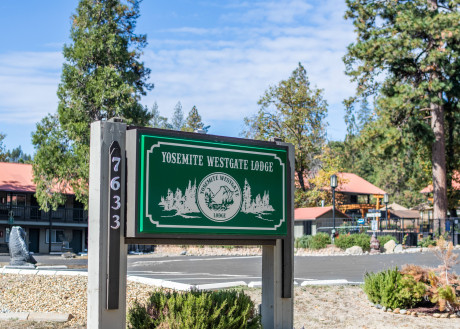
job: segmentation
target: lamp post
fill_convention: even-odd
[[[387,206],[389,202],[389,195],[386,193],[385,192],[383,199],[384,204],[385,202],[386,210],[386,225],[388,230],[388,220],[389,222],[388,210]]]
[[[337,181],[337,177],[335,174],[331,176],[330,181],[330,187],[332,188],[333,206],[332,211],[333,209],[333,225],[332,236],[334,242],[335,235],[336,229],[335,231],[336,226],[335,219],[335,188],[338,186]]]

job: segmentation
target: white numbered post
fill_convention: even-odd
[[[88,287],[87,328],[126,328],[126,285],[127,263],[127,246],[124,242],[124,220],[123,216],[125,205],[125,142],[126,124],[113,120],[91,123],[90,165],[89,196],[89,204]]]

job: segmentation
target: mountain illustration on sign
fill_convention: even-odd
[[[197,189],[196,180],[193,184],[189,179],[188,186],[183,191],[177,187],[175,193],[170,189],[167,190],[166,196],[161,196],[160,201],[158,205],[163,207],[164,212],[176,211],[173,214],[161,216],[168,217],[180,216],[184,218],[200,218],[200,216],[189,215],[191,214],[200,213],[196,200]],[[257,194],[253,199],[251,186],[245,178],[245,184],[242,193],[242,202],[240,212],[247,214],[254,214],[258,218],[264,220],[272,221],[263,217],[269,213],[276,210],[270,204],[269,192],[265,190],[263,195]],[[210,210],[219,211],[225,211],[234,203],[233,196],[234,192],[226,186],[220,186],[218,190],[214,192],[208,188],[205,193],[205,199],[206,205]]]
[[[209,209],[219,211],[223,211],[227,210],[230,205],[234,203],[233,197],[234,191],[232,191],[226,186],[220,186],[219,190],[215,193],[208,187],[205,193],[205,202]]]

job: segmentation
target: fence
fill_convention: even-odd
[[[49,222],[51,218],[51,220],[59,222],[83,223],[87,223],[88,219],[88,213],[86,210],[79,208],[60,208],[53,210],[47,212],[40,210],[38,206],[14,206],[0,205],[0,220],[7,220],[10,218],[10,214],[12,215],[14,220],[20,220],[42,222]]]
[[[370,235],[375,234],[377,236],[388,235],[392,235],[397,238],[399,243],[405,242],[407,246],[417,246],[417,242],[422,238],[439,236],[441,234],[443,220],[445,223],[445,238],[452,241],[454,245],[460,244],[460,218],[435,219],[415,219],[401,218],[385,220],[384,218],[379,221],[376,221],[373,228],[371,219],[361,219],[357,218],[347,219],[335,219],[335,231],[339,234],[345,234],[366,233]],[[331,234],[334,227],[334,220],[331,218],[321,218],[311,222],[316,228],[312,229],[313,232],[324,232]],[[433,227],[437,227],[436,231]]]

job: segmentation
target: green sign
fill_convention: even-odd
[[[240,139],[205,140],[196,133],[197,139],[192,139],[193,134],[169,136],[138,131],[135,138],[137,150],[136,173],[137,186],[135,208],[138,234],[204,234],[285,236],[287,232],[287,185],[288,159],[287,148],[268,142],[258,142],[248,143],[247,139],[239,143],[234,143]]]

